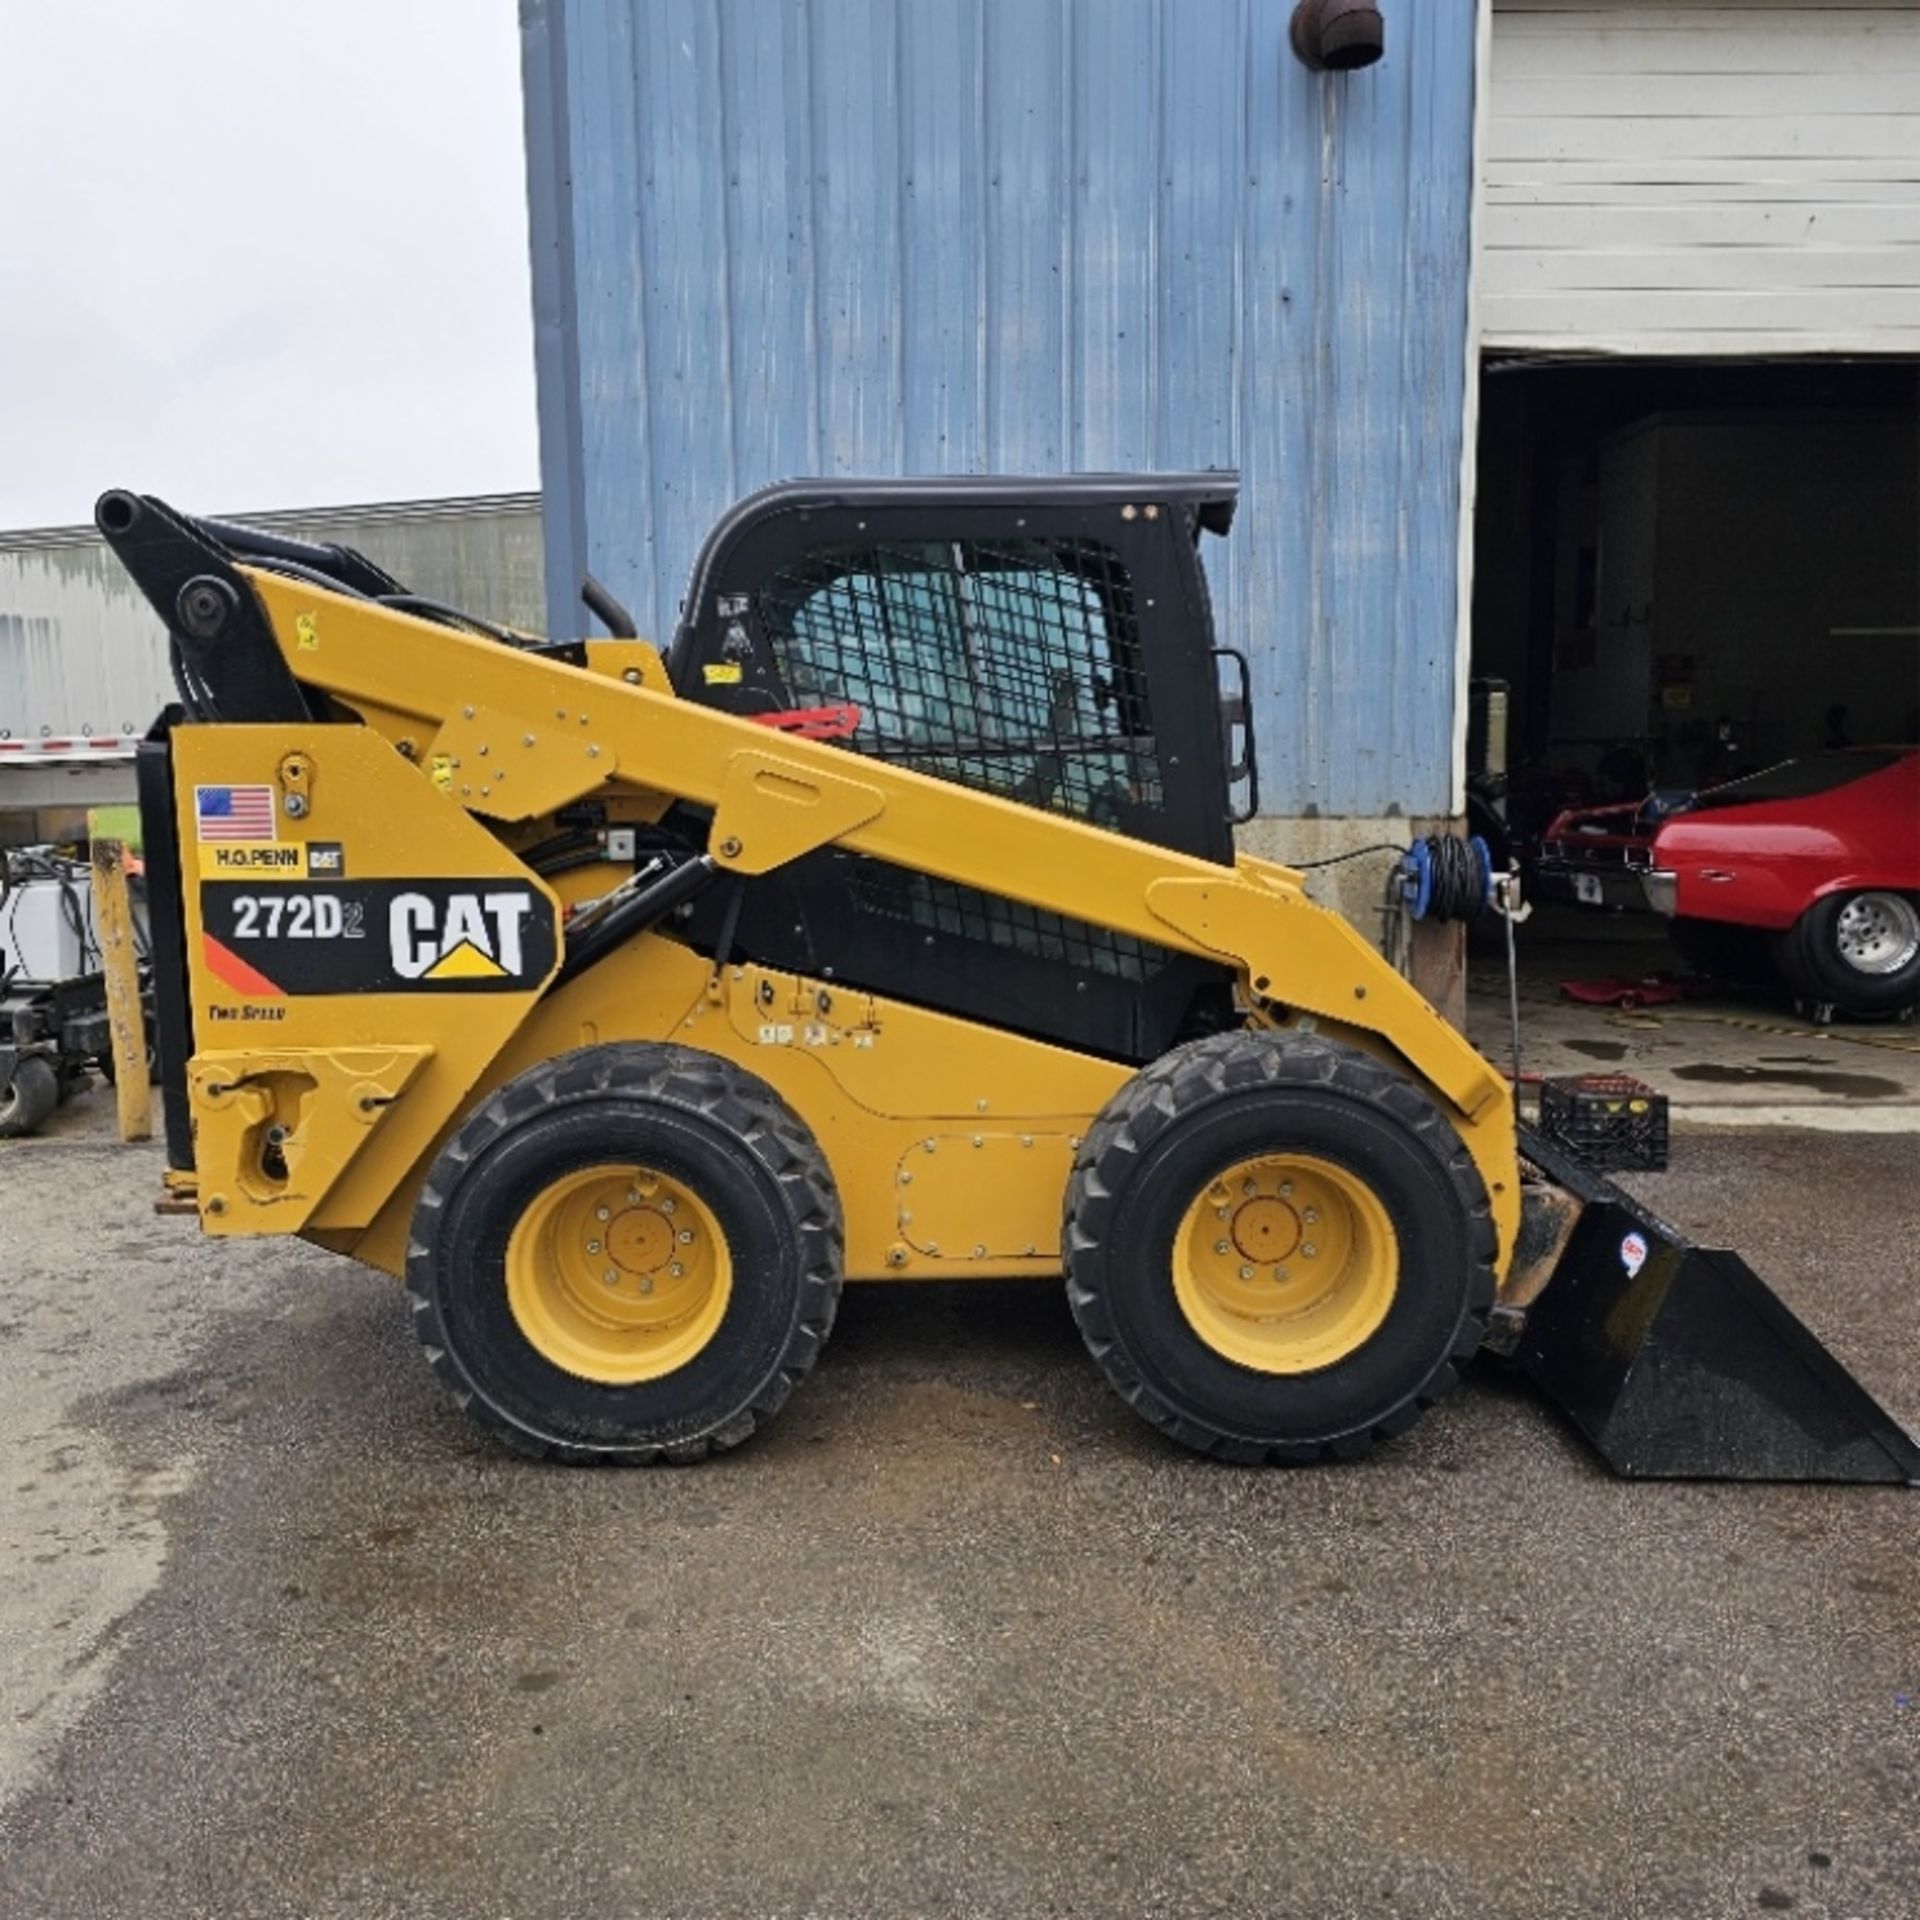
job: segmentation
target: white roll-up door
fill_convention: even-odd
[[[1480,296],[1486,347],[1681,355],[1920,353],[1920,0],[1494,0]]]

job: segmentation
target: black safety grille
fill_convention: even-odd
[[[1163,800],[1132,585],[1113,550],[1094,540],[1018,540],[846,544],[815,549],[768,580],[757,596],[756,611],[788,698],[796,707],[849,701],[861,710],[851,747],[942,778],[1115,828]]]
[[[1142,985],[1157,976],[1170,957],[1166,951],[1126,935],[991,894],[876,861],[863,859],[849,863],[850,888],[858,912],[913,926],[928,935],[942,935],[1012,951],[1074,971]]]

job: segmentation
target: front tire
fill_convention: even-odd
[[[673,1045],[610,1045],[575,1052],[533,1068],[484,1100],[438,1157],[415,1208],[406,1272],[416,1332],[435,1372],[475,1418],[522,1452],[571,1464],[687,1462],[737,1445],[777,1412],[814,1361],[831,1328],[843,1276],[843,1218],[826,1159],[805,1125],[767,1084],[720,1058]]]
[[[1455,1383],[1460,1365],[1479,1347],[1493,1298],[1496,1238],[1483,1182],[1453,1126],[1414,1085],[1371,1057],[1317,1037],[1237,1031],[1174,1049],[1123,1087],[1086,1135],[1068,1187],[1064,1243],[1070,1305],[1095,1360],[1135,1411],[1188,1447],[1225,1460],[1292,1464],[1353,1457],[1408,1427]]]
[[[35,1132],[54,1111],[59,1102],[59,1081],[54,1069],[41,1055],[30,1054],[17,1057],[13,1075],[4,1092],[0,1092],[0,1138],[24,1137]]]

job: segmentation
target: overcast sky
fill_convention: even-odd
[[[0,529],[85,521],[104,487],[124,484],[202,513],[532,488],[538,485],[516,11],[513,0],[0,0]]]

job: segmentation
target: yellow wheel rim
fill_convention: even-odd
[[[1342,1167],[1310,1155],[1276,1154],[1242,1160],[1225,1170],[1196,1197],[1180,1222],[1173,1248],[1173,1283],[1177,1301],[1192,1329],[1213,1352],[1261,1374],[1293,1375],[1324,1369],[1355,1353],[1381,1328],[1396,1296],[1399,1270],[1399,1240],[1383,1205],[1364,1179]]]
[[[507,1244],[506,1279],[509,1305],[522,1334],[546,1360],[574,1376],[609,1385],[631,1385],[660,1378],[687,1364],[706,1348],[722,1323],[731,1293],[732,1263],[724,1236],[711,1209],[687,1185],[648,1167],[603,1165],[572,1172],[542,1190],[522,1215]]]

